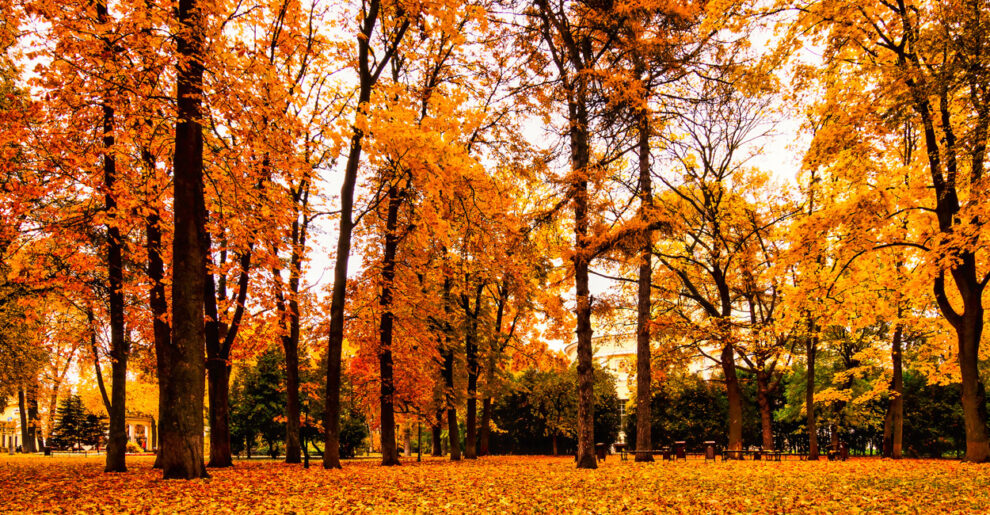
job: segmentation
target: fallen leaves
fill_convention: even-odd
[[[152,458],[129,458],[130,473],[103,474],[101,458],[0,457],[0,510],[9,513],[40,512],[164,513],[183,512],[203,513],[420,512],[548,513],[685,512],[726,513],[860,512],[927,513],[982,513],[990,509],[990,467],[947,461],[854,459],[847,462],[682,462],[632,463],[611,458],[597,470],[577,470],[570,458],[528,457],[491,457],[472,462],[453,463],[435,458],[388,468],[379,467],[375,461],[346,462],[343,470],[323,471],[318,462],[311,468],[267,462],[238,462],[233,469],[211,469],[211,480],[165,481],[151,468]]]

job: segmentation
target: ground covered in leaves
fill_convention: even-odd
[[[347,462],[341,471],[324,471],[317,462],[311,469],[270,462],[238,462],[233,469],[212,470],[211,480],[163,481],[147,457],[129,459],[130,473],[102,474],[102,458],[1,456],[0,461],[0,512],[216,513],[400,512],[566,513],[665,512],[741,512],[782,513],[807,512],[984,513],[990,511],[990,468],[951,461],[854,459],[847,462],[752,462],[706,463],[702,461],[645,464],[619,461],[615,456],[597,470],[575,470],[572,459],[540,457],[493,457],[456,463],[435,459],[406,462],[401,467],[384,468],[371,461]]]

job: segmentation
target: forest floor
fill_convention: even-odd
[[[576,470],[572,458],[532,457],[492,457],[455,463],[436,458],[407,459],[402,466],[385,468],[366,460],[345,462],[343,470],[323,470],[316,461],[310,469],[268,461],[237,462],[232,469],[211,469],[211,479],[190,481],[162,480],[149,457],[128,457],[129,473],[103,474],[102,458],[21,456],[0,456],[0,512],[147,513],[269,513],[352,512],[423,513],[447,512],[516,513],[606,513],[633,512],[712,513],[754,512],[759,513],[856,513],[861,511],[891,513],[990,513],[990,465],[969,465],[957,461],[853,459],[847,462],[675,462],[635,463],[612,456],[596,470]]]

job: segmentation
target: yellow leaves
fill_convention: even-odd
[[[671,513],[699,512],[736,513],[982,512],[989,501],[990,468],[945,461],[853,459],[847,462],[726,462],[706,463],[702,461],[635,463],[611,456],[595,470],[576,470],[570,457],[491,457],[472,462],[453,463],[425,457],[423,462],[408,461],[399,467],[382,468],[371,461],[355,460],[334,471],[278,463],[238,462],[233,469],[212,469],[212,480],[165,481],[151,467],[151,458],[130,459],[128,474],[103,474],[101,458],[64,457],[54,458],[1,456],[0,483],[5,489],[4,510],[12,513],[50,511],[173,513],[324,513],[328,512],[407,513],[474,512],[497,513],[604,513],[630,512]]]

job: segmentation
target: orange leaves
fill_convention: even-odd
[[[133,458],[130,474],[101,474],[101,459],[74,457],[1,457],[0,484],[4,491],[4,510],[11,513],[42,512],[241,513],[387,512],[584,513],[652,512],[759,513],[821,512],[826,513],[888,512],[935,513],[984,511],[989,501],[990,469],[953,462],[915,460],[889,461],[854,459],[847,462],[675,462],[635,463],[610,456],[596,471],[574,470],[572,458],[522,457],[492,457],[473,462],[450,463],[425,457],[423,462],[405,461],[401,467],[378,467],[374,461],[357,460],[345,463],[343,470],[335,471],[266,462],[238,462],[233,469],[212,469],[212,479],[181,482],[160,480],[160,472],[151,470],[151,458]]]

